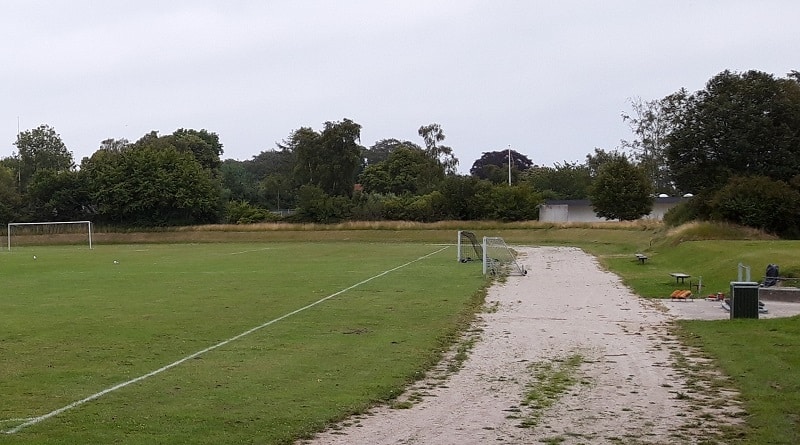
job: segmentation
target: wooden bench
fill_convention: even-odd
[[[681,300],[685,301],[691,298],[693,293],[689,290],[676,290],[669,296],[674,300]]]
[[[640,263],[643,264],[645,263],[648,258],[646,255],[640,253],[636,253],[635,256]]]

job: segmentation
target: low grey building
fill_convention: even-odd
[[[539,221],[544,222],[597,222],[612,221],[605,218],[598,217],[593,209],[590,200],[549,200],[539,206]],[[684,199],[679,197],[658,197],[654,199],[653,209],[650,213],[642,219],[658,220],[662,220],[666,212]]]

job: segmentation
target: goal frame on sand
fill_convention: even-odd
[[[84,224],[87,226],[88,242],[89,249],[93,249],[92,238],[92,222],[87,220],[88,221],[70,221],[48,222],[30,222],[24,223],[22,222],[8,223],[7,228],[7,247],[8,251],[12,251],[12,227],[27,226],[63,225],[80,225]]]
[[[527,275],[527,271],[524,266],[517,261],[516,252],[507,245],[502,237],[488,237],[484,236],[482,240],[482,246],[483,256],[482,260],[483,268],[483,274],[485,275],[490,273],[494,275]]]

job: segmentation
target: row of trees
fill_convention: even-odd
[[[0,160],[0,221],[87,219],[115,225],[148,226],[226,222],[243,223],[275,219],[277,209],[294,209],[293,220],[327,222],[345,219],[405,219],[423,221],[443,219],[531,219],[537,216],[537,205],[545,199],[590,199],[600,217],[635,219],[650,212],[655,194],[682,195],[690,192],[696,197],[667,216],[674,222],[699,218],[722,219],[796,236],[800,220],[800,90],[800,74],[793,72],[783,79],[758,71],[739,73],[725,71],[710,79],[705,89],[691,94],[682,89],[657,101],[632,100],[632,113],[621,116],[630,125],[634,138],[611,152],[596,148],[583,162],[538,166],[524,155],[512,150],[487,151],[473,163],[469,176],[456,174],[457,160],[438,123],[419,127],[420,143],[386,138],[367,148],[360,145],[361,126],[348,119],[325,123],[320,131],[305,127],[293,131],[274,149],[264,151],[248,160],[221,160],[223,146],[215,132],[181,129],[163,137],[152,131],[135,142],[107,139],[93,155],[82,160],[78,168],[55,130],[45,125],[19,134],[16,154]]]
[[[718,219],[750,226],[791,237],[800,236],[800,120],[800,73],[794,70],[783,79],[757,70],[740,73],[725,71],[709,79],[704,89],[691,94],[682,89],[660,100],[634,102],[634,116],[622,116],[630,122],[637,139],[629,145],[659,192],[674,193],[693,193],[696,197],[668,216],[673,223],[696,219]]]
[[[293,220],[327,222],[348,219],[402,219],[429,221],[447,218],[519,220],[535,218],[540,197],[529,186],[496,184],[484,179],[456,175],[457,160],[450,147],[444,145],[445,135],[437,123],[418,129],[424,145],[386,138],[368,149],[359,144],[361,126],[347,118],[339,122],[326,122],[320,131],[305,127],[294,131],[276,149],[265,151],[247,161],[220,160],[223,148],[217,134],[204,130],[181,129],[163,137],[152,131],[133,143],[124,139],[104,140],[97,151],[77,165],[57,133],[46,125],[21,133],[16,143],[18,154],[0,160],[0,222],[90,219],[99,223],[126,226],[159,226],[225,222],[244,223],[277,219],[280,209],[292,209]],[[531,162],[524,155],[512,152],[521,165],[513,170],[516,176]]]

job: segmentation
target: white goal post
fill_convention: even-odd
[[[16,227],[42,227],[50,225],[55,226],[65,225],[70,226],[76,226],[85,225],[88,238],[88,243],[89,249],[92,249],[92,225],[91,221],[62,221],[60,222],[38,222],[16,223],[8,223],[7,232],[7,236],[8,242],[7,247],[10,252],[12,249],[12,229]]]
[[[516,252],[507,245],[502,237],[483,237],[482,243],[483,257],[483,271],[484,275],[488,274],[505,276],[506,275],[527,275],[527,271],[524,266],[517,261]]]

